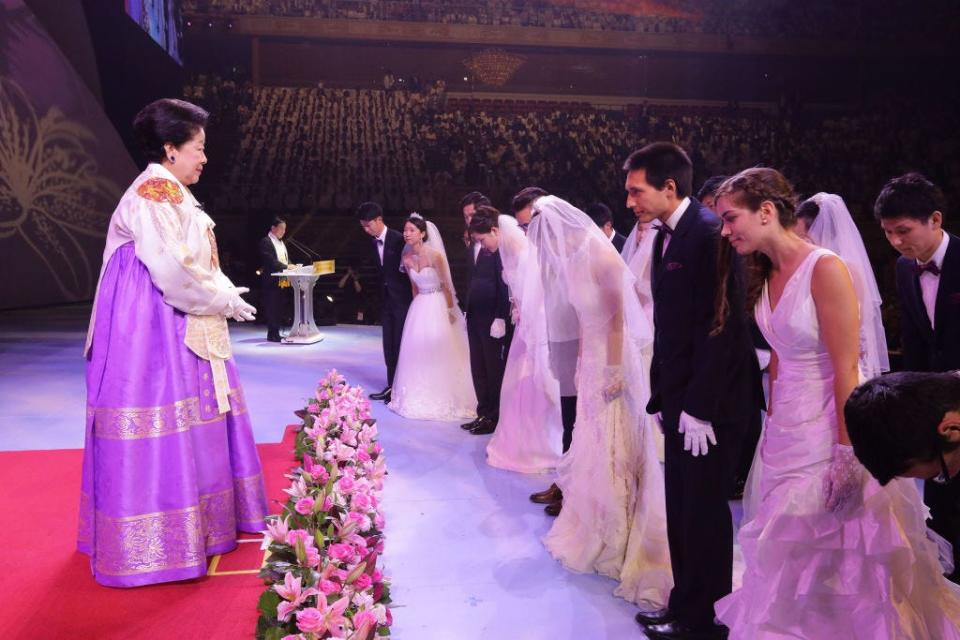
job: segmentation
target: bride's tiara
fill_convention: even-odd
[[[409,218],[414,218],[423,220],[424,219],[422,215],[421,215],[417,212],[413,212],[409,214]]]

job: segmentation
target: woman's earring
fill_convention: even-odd
[[[170,159],[171,164],[174,164],[175,162],[175,156],[170,156],[169,161]]]

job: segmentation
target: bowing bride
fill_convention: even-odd
[[[403,237],[406,244],[402,257],[402,264],[411,281],[413,299],[406,316],[395,378],[389,408],[406,418],[439,421],[461,421],[475,418],[476,398],[472,381],[465,321],[458,306],[442,238],[436,226],[415,213],[406,220],[403,229]]]
[[[516,327],[506,363],[501,393],[499,420],[496,429],[487,447],[487,460],[490,466],[523,473],[543,473],[554,470],[560,460],[562,436],[559,385],[549,368],[549,351],[545,317],[542,313],[543,296],[539,286],[526,286],[521,273],[531,267],[537,274],[536,254],[514,217],[498,214],[494,209],[480,208],[471,221],[470,230],[473,238],[489,251],[500,253],[503,266],[503,278],[510,290],[513,320]]]
[[[537,199],[527,237],[536,258],[523,268],[524,292],[537,291],[544,304],[521,309],[520,327],[533,324],[537,313],[546,331],[551,369],[560,377],[574,371],[577,394],[576,424],[571,445],[558,465],[556,482],[563,494],[563,510],[543,540],[548,551],[568,569],[578,572],[596,572],[619,581],[615,594],[651,612],[665,606],[673,582],[667,540],[663,473],[656,457],[653,425],[644,410],[650,395],[648,375],[654,333],[635,293],[635,277],[597,226],[582,212],[559,198],[547,196]]]

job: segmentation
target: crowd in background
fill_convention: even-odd
[[[954,109],[947,102],[907,128],[899,124],[913,119],[909,102],[889,100],[866,109],[835,111],[801,109],[791,112],[740,108],[637,105],[615,110],[594,108],[587,104],[501,101],[493,108],[483,101],[447,100],[441,84],[432,84],[425,91],[266,87],[255,87],[240,80],[210,75],[196,77],[185,90],[186,97],[212,110],[216,123],[209,142],[217,162],[204,181],[217,210],[250,214],[254,212],[348,214],[362,201],[378,201],[390,215],[419,211],[436,216],[453,215],[442,195],[477,188],[496,194],[534,183],[581,206],[597,201],[606,203],[618,214],[623,232],[629,221],[623,206],[623,160],[630,151],[654,140],[669,140],[691,151],[698,183],[710,175],[727,174],[745,166],[764,165],[778,168],[792,179],[801,195],[822,191],[842,194],[863,231],[869,251],[879,257],[889,250],[871,218],[871,204],[888,176],[919,168],[944,189],[948,202],[960,202],[960,150],[950,132]],[[883,289],[892,287],[892,274],[882,271],[877,274]],[[896,329],[893,315],[887,326]]]
[[[601,4],[516,0],[469,1],[465,0],[184,0],[184,12],[229,15],[262,15],[502,26],[511,26],[653,33],[703,33],[736,36],[785,37],[808,37],[841,36],[845,38],[888,39],[893,33],[902,38],[905,28],[917,39],[944,32],[948,25],[959,22],[953,3],[948,0],[925,1],[922,19],[905,0],[870,3],[848,0],[837,2],[797,2],[793,0],[659,0],[642,4],[628,13],[605,10]]]

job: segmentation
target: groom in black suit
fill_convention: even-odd
[[[960,369],[960,239],[942,229],[945,198],[938,187],[918,173],[909,173],[888,181],[876,200],[874,212],[890,243],[901,255],[896,264],[896,281],[901,314],[900,321],[904,370],[924,372],[943,372]],[[931,528],[953,544],[955,569],[949,579],[960,583],[960,483],[939,484],[927,480],[924,492],[925,501],[931,510]]]
[[[472,241],[468,246],[470,253],[470,275],[465,307],[473,384],[478,401],[476,420],[460,426],[472,434],[481,435],[493,433],[499,419],[500,397],[508,346],[507,323],[510,313],[508,288],[502,277],[502,264],[499,252],[487,252],[479,243]],[[491,207],[489,199],[478,192],[473,192],[462,198],[461,207],[467,228],[476,210],[487,208],[487,214],[495,218],[499,213]]]
[[[727,500],[746,425],[763,404],[760,374],[749,331],[738,257],[730,251],[731,275],[727,285],[731,311],[721,330],[713,331],[718,278],[719,218],[691,197],[692,165],[685,151],[672,143],[653,143],[633,153],[625,162],[627,203],[641,222],[652,222],[658,229],[654,245],[652,274],[655,332],[648,413],[661,415],[665,442],[665,481],[668,536],[675,584],[666,611],[636,616],[650,638],[725,638],[726,629],[714,623],[714,603],[732,590],[733,527]]]
[[[402,235],[398,231],[385,227],[381,206],[373,202],[367,202],[360,205],[357,211],[357,216],[363,229],[372,239],[371,250],[383,284],[382,292],[383,300],[381,316],[384,356],[387,372],[387,385],[381,392],[370,394],[371,399],[389,402],[398,358],[405,319],[412,299],[412,288],[408,277],[401,269],[401,255],[405,244]]]
[[[283,280],[270,274],[286,270],[289,265],[289,258],[286,246],[282,239],[286,230],[286,221],[276,216],[272,221],[269,233],[259,241],[259,250],[261,266],[260,274],[264,313],[268,328],[267,339],[272,342],[281,342],[280,328],[282,285]]]

